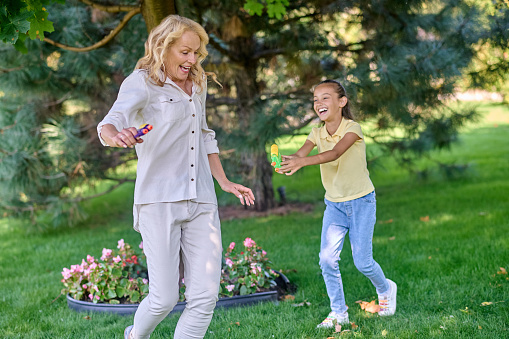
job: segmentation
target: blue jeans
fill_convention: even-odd
[[[348,231],[351,245],[354,264],[358,270],[371,280],[378,294],[385,294],[390,287],[379,264],[374,261],[372,253],[372,240],[376,216],[376,197],[374,191],[362,197],[351,201],[339,202],[332,202],[325,199],[326,208],[324,214],[321,238],[320,259],[320,265],[330,301],[332,311],[339,313],[347,312],[348,307],[346,306],[341,275],[338,264],[345,237]]]

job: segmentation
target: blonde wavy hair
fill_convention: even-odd
[[[147,71],[150,79],[157,85],[163,87],[165,79],[161,79],[161,72],[165,73],[164,62],[167,53],[170,47],[174,45],[177,40],[182,37],[183,33],[187,31],[191,31],[197,34],[200,39],[200,46],[198,50],[197,62],[192,66],[188,77],[200,88],[199,92],[202,91],[206,83],[206,77],[211,75],[215,82],[217,82],[215,74],[211,72],[205,72],[201,64],[208,54],[206,47],[209,41],[208,35],[202,26],[190,19],[176,15],[169,15],[156,27],[151,31],[145,44],[145,55],[138,60],[135,69],[143,69]]]

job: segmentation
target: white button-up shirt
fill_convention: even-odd
[[[144,142],[135,146],[138,158],[137,173],[134,196],[135,212],[135,229],[137,225],[136,205],[160,202],[173,202],[185,200],[207,203],[217,203],[208,157],[212,153],[219,153],[214,131],[207,127],[205,112],[206,87],[201,93],[197,93],[198,87],[194,84],[191,97],[187,94],[171,80],[167,77],[163,87],[156,86],[148,79],[146,70],[135,70],[121,85],[117,99],[108,113],[98,126],[99,137],[104,146],[106,144],[99,135],[103,124],[113,124],[119,132],[124,128],[140,126],[147,123],[153,125],[153,129],[143,137]]]

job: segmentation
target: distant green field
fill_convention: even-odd
[[[482,120],[466,126],[450,152],[438,152],[432,155],[443,162],[469,164],[467,175],[449,182],[438,173],[427,180],[418,180],[400,167],[390,158],[384,159],[371,173],[377,194],[377,223],[374,236],[374,258],[380,263],[386,275],[398,284],[398,309],[395,317],[383,318],[363,312],[355,301],[376,299],[376,292],[369,280],[357,271],[352,261],[349,243],[345,244],[340,263],[352,325],[342,326],[348,331],[334,334],[332,330],[316,330],[315,326],[329,313],[329,303],[318,263],[318,256],[323,205],[323,193],[318,166],[307,168],[290,177],[279,175],[274,176],[274,187],[285,186],[289,201],[313,202],[315,209],[310,213],[226,221],[222,222],[224,247],[250,236],[267,251],[276,269],[282,270],[298,288],[293,301],[216,311],[206,338],[326,338],[330,337],[387,338],[509,338],[509,278],[500,268],[509,269],[509,107],[498,104],[482,104]],[[132,230],[132,184],[127,184],[112,193],[85,203],[89,218],[75,228],[27,234],[19,221],[0,220],[0,338],[121,338],[124,327],[132,323],[132,317],[94,314],[86,315],[69,310],[64,297],[57,298],[62,287],[60,281],[62,268],[78,263],[88,254],[99,255],[103,247],[113,248],[121,238],[136,245],[140,240],[140,235]],[[150,338],[171,338],[179,315],[164,320]],[[294,152],[306,137],[302,136],[280,142],[283,153]],[[309,306],[293,306],[305,301]],[[418,166],[432,165],[424,160]]]

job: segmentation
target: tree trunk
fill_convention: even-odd
[[[252,170],[254,175],[251,183],[250,183],[256,199],[255,208],[258,211],[265,211],[276,206],[276,205],[272,183],[273,168],[269,163],[267,156],[264,149],[261,150],[263,151],[255,153],[254,158],[254,162]]]
[[[176,14],[176,8],[174,0],[143,0],[141,7],[141,11],[146,24],[147,30],[149,32],[160,23],[163,19],[172,14]]]
[[[256,81],[257,77],[257,62],[252,59],[252,55],[254,55],[254,41],[252,37],[247,38],[243,37],[235,38],[233,50],[240,56],[239,59],[244,61],[237,63],[231,65],[235,73],[235,85],[237,93],[238,105],[237,112],[239,128],[245,135],[253,134],[250,130],[250,123],[257,113],[254,103],[255,98],[259,96],[259,87]],[[266,211],[267,209],[275,207],[274,193],[272,185],[272,170],[265,149],[265,141],[261,139],[259,144],[251,145],[248,146],[249,151],[242,151],[241,161],[242,167],[248,175],[246,184],[252,189],[256,199],[255,208],[258,211]]]

